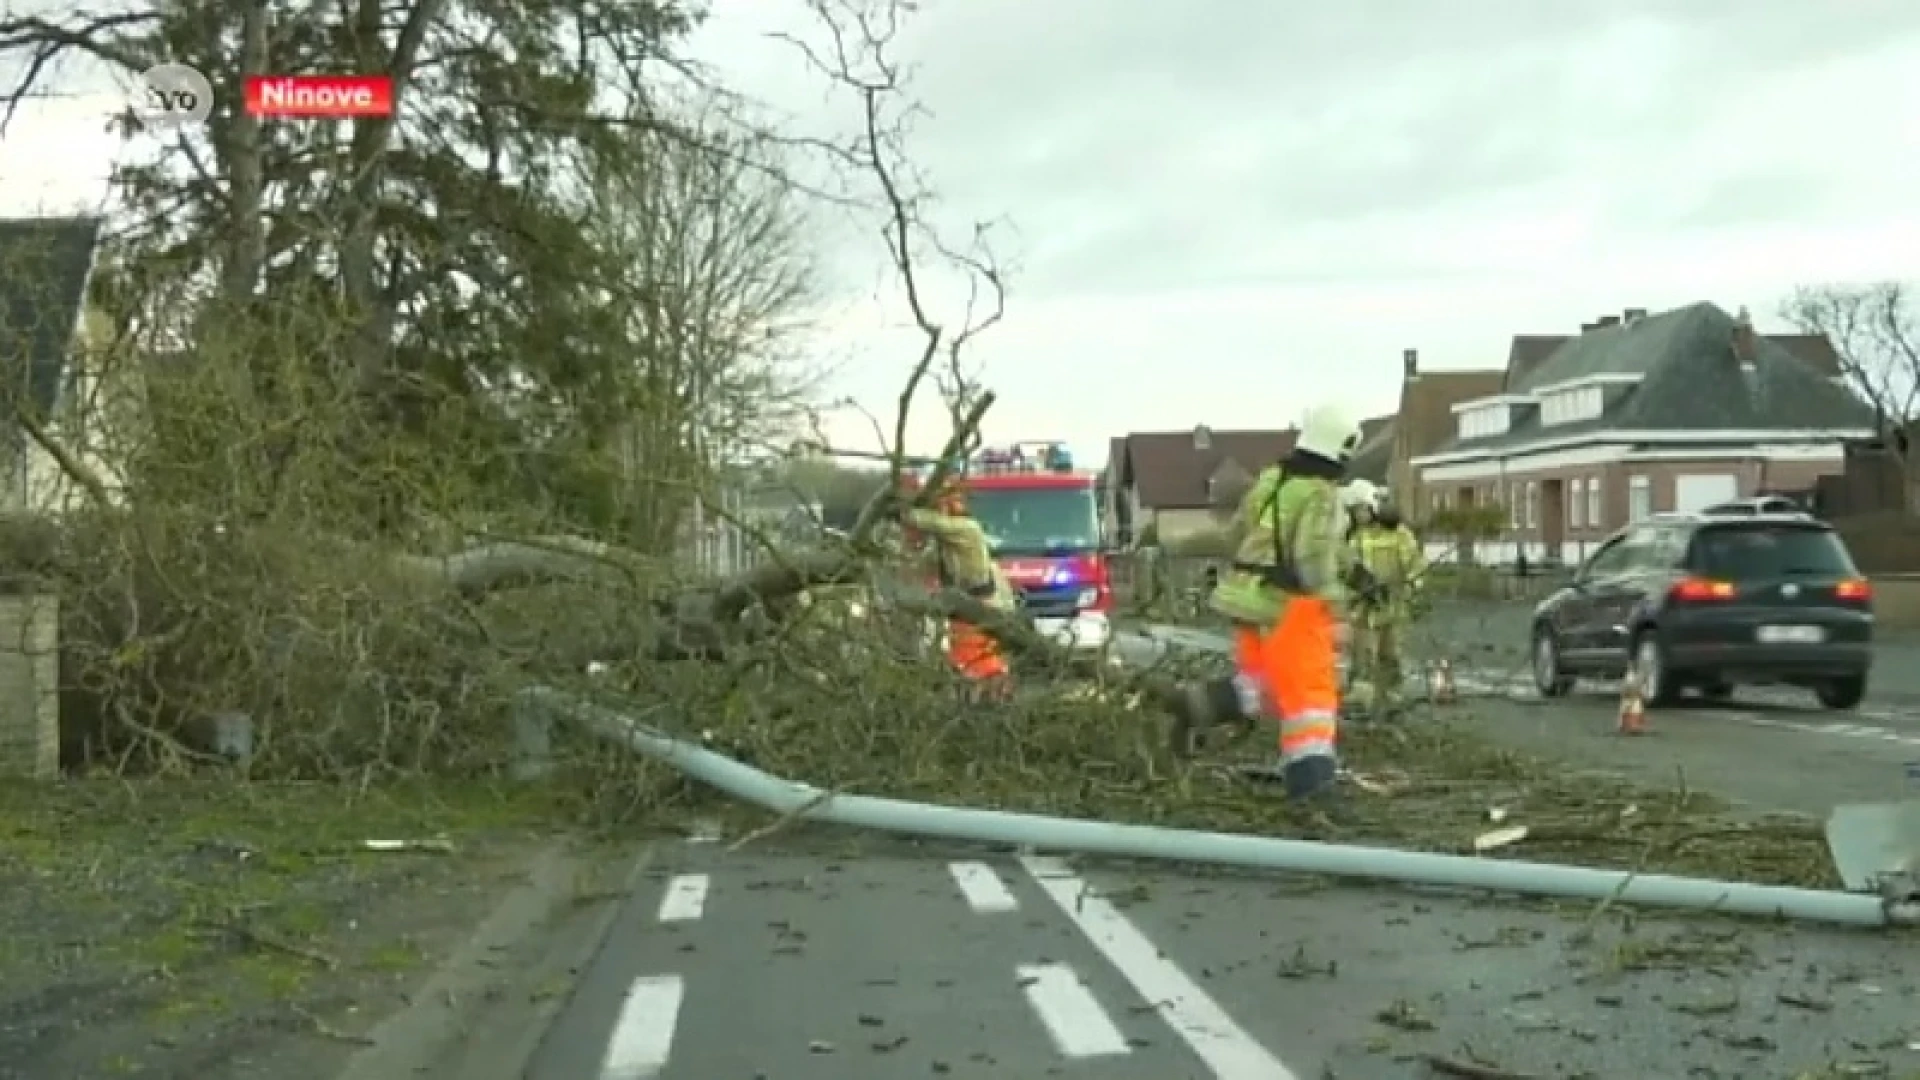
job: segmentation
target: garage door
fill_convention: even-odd
[[[1684,475],[1676,477],[1675,510],[1682,512],[1697,511],[1714,504],[1737,498],[1739,492],[1738,477],[1734,474],[1712,474],[1708,475]]]

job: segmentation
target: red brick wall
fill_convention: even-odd
[[[1767,461],[1736,457],[1709,457],[1539,470],[1508,469],[1501,480],[1466,482],[1433,481],[1425,485],[1425,507],[1430,513],[1438,496],[1444,496],[1451,505],[1459,505],[1461,488],[1475,489],[1475,502],[1483,505],[1491,501],[1509,504],[1508,489],[1531,481],[1539,485],[1539,508],[1533,528],[1526,528],[1525,517],[1509,539],[1532,543],[1597,541],[1626,524],[1629,511],[1629,477],[1642,475],[1650,478],[1651,509],[1656,512],[1675,509],[1676,479],[1684,475],[1736,475],[1741,498],[1769,490],[1799,491],[1812,488],[1819,476],[1840,473],[1844,464],[1838,455],[1830,459],[1811,461]],[[1570,524],[1564,505],[1572,499],[1574,478],[1601,482],[1603,519],[1598,525],[1588,520],[1583,511],[1578,529]],[[1547,521],[1548,481],[1559,481],[1563,497],[1554,524]]]

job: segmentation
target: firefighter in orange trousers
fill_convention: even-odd
[[[1231,569],[1213,593],[1209,605],[1234,624],[1236,674],[1229,678],[1188,687],[1176,715],[1177,741],[1220,725],[1276,720],[1280,731],[1276,771],[1290,799],[1315,799],[1333,794],[1337,778],[1336,740],[1340,693],[1338,658],[1348,639],[1348,581],[1353,568],[1352,547],[1345,541],[1349,517],[1341,502],[1339,482],[1360,436],[1359,424],[1341,410],[1324,407],[1308,411],[1289,456],[1262,473],[1237,512],[1233,526],[1238,542]]]
[[[903,523],[931,539],[941,587],[955,589],[998,612],[1012,614],[1016,606],[1013,589],[993,559],[988,539],[980,524],[968,514],[963,492],[955,481],[949,480],[936,495],[932,508],[907,508],[902,515]],[[972,696],[987,698],[1005,697],[1011,688],[1010,670],[999,642],[985,630],[956,617],[949,621],[947,653],[951,664],[968,682]]]

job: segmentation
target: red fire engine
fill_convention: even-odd
[[[1113,604],[1109,563],[1103,547],[1097,473],[1077,469],[1064,442],[1040,439],[978,450],[971,459],[961,480],[971,516],[980,523],[993,546],[996,561],[1018,593],[1023,609],[1039,630],[1075,647],[1100,648],[1107,644],[1111,631],[1109,617]]]

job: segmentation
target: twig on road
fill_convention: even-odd
[[[783,814],[773,822],[745,834],[724,849],[729,854],[737,852],[749,844],[766,838],[776,833],[794,821],[829,801],[836,794],[831,791],[822,791],[806,802]]]
[[[1438,1054],[1428,1053],[1420,1056],[1420,1060],[1429,1066],[1433,1071],[1442,1075],[1477,1080],[1539,1080],[1538,1074],[1508,1070],[1503,1068],[1450,1058]]]

